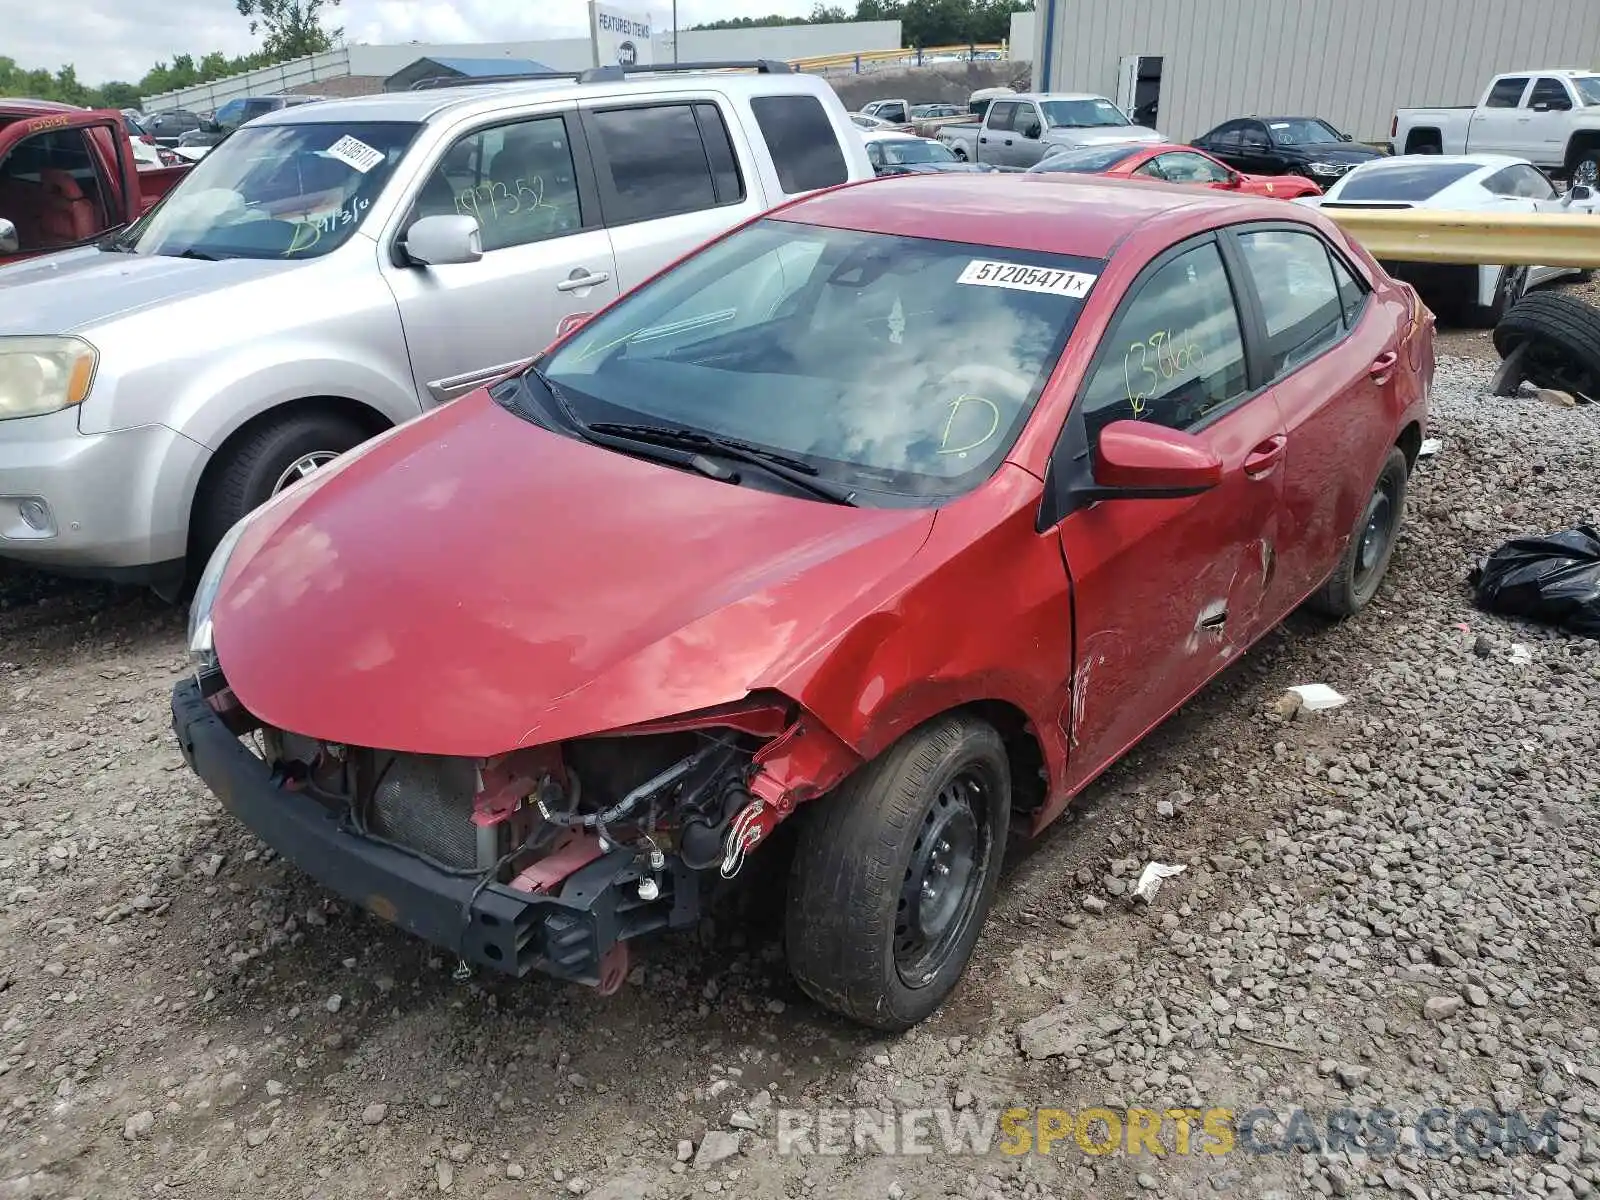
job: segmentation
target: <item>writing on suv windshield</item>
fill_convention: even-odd
[[[200,161],[178,187],[125,234],[119,247],[138,253],[205,258],[273,258],[295,260],[319,257],[339,247],[357,230],[417,132],[415,123],[327,123],[246,125],[230,135]]]
[[[1102,264],[1095,260],[958,243],[824,228],[769,219],[729,236],[645,287],[585,326],[542,364],[543,374],[585,421],[641,423],[699,431],[787,456],[854,492],[861,503],[923,502],[965,491],[993,472],[1016,439],[1071,331]]]

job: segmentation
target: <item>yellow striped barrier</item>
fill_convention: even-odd
[[[816,56],[788,60],[789,66],[800,71],[823,71],[839,68],[852,68],[859,71],[862,64],[872,64],[907,60],[915,62],[920,54],[923,61],[940,56],[995,53],[1006,56],[1007,43],[965,44],[923,48],[920,52],[914,48],[907,48]]]
[[[1376,258],[1397,261],[1509,265],[1538,265],[1587,269],[1600,268],[1600,213],[1474,213],[1431,210],[1323,207],[1318,210],[1344,228]]]

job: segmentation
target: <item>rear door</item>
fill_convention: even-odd
[[[1013,122],[1021,106],[1014,101],[995,101],[990,107],[978,132],[978,151],[975,161],[999,165],[1009,165],[1011,148],[1014,147],[1015,135],[1012,128]]]
[[[736,125],[726,99],[708,94],[675,96],[669,100],[621,103],[614,99],[586,102],[581,109],[582,124],[595,166],[601,215],[615,255],[615,285],[626,291],[705,242],[766,208],[760,185],[743,166],[752,160],[747,143],[735,144]]]
[[[617,272],[609,236],[603,225],[597,187],[574,106],[476,127],[460,135],[434,160],[390,241],[380,251],[381,268],[398,304],[419,396],[427,406],[450,400],[532,358],[553,340],[564,317],[597,309],[618,295]],[[406,229],[417,219],[436,215],[468,215],[478,220],[483,252],[478,262],[436,266],[412,265],[401,250]]]
[[[1242,169],[1243,132],[1246,122],[1241,120],[1227,122],[1213,130],[1211,134],[1197,140],[1195,144],[1227,164],[1237,169]]]
[[[1495,80],[1483,103],[1471,116],[1468,150],[1472,152],[1487,152],[1517,154],[1526,133],[1524,124],[1530,113],[1523,106],[1524,97],[1531,87],[1531,79],[1527,76],[1508,76]]]
[[[1288,445],[1283,471],[1283,523],[1277,542],[1277,567],[1267,604],[1275,621],[1325,582],[1339,558],[1393,439],[1385,415],[1399,408],[1386,393],[1398,385],[1399,323],[1389,319],[1358,274],[1328,242],[1303,225],[1242,227],[1236,234],[1247,287],[1254,293],[1271,392],[1285,423]]]
[[[1104,336],[1057,453],[1087,460],[1103,427],[1119,419],[1147,421],[1190,432],[1214,450],[1225,466],[1224,482],[1208,493],[1183,499],[1104,501],[1071,512],[1057,528],[1073,583],[1077,646],[1071,715],[1069,787],[1088,778],[1200,687],[1268,627],[1263,609],[1281,517],[1285,428],[1271,392],[1257,386],[1247,360],[1236,277],[1240,269],[1217,236],[1209,235],[1172,248],[1151,264],[1134,284]]]

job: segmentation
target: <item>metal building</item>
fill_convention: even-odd
[[[1154,124],[1172,139],[1189,140],[1231,117],[1247,115],[1317,115],[1361,140],[1385,140],[1395,107],[1476,104],[1491,74],[1514,70],[1569,67],[1600,68],[1600,0],[1134,0],[1038,0],[1036,19],[1035,87],[1051,90],[1097,92],[1117,100],[1127,111],[1155,112]]]

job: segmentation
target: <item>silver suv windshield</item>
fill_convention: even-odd
[[[708,247],[598,316],[542,362],[543,375],[585,422],[620,422],[707,433],[802,461],[824,481],[848,487],[870,504],[918,503],[965,492],[992,474],[1018,436],[1067,340],[1101,265],[1098,261],[1039,252],[835,229],[767,218]]]
[[[1039,103],[1050,127],[1088,128],[1128,126],[1130,122],[1125,115],[1108,100],[1101,98],[1092,99],[1046,100]]]
[[[118,239],[114,248],[138,253],[211,259],[240,258],[310,259],[324,255],[345,242],[358,228],[420,128],[416,123],[326,123],[244,125],[207,154],[169,195]]]

